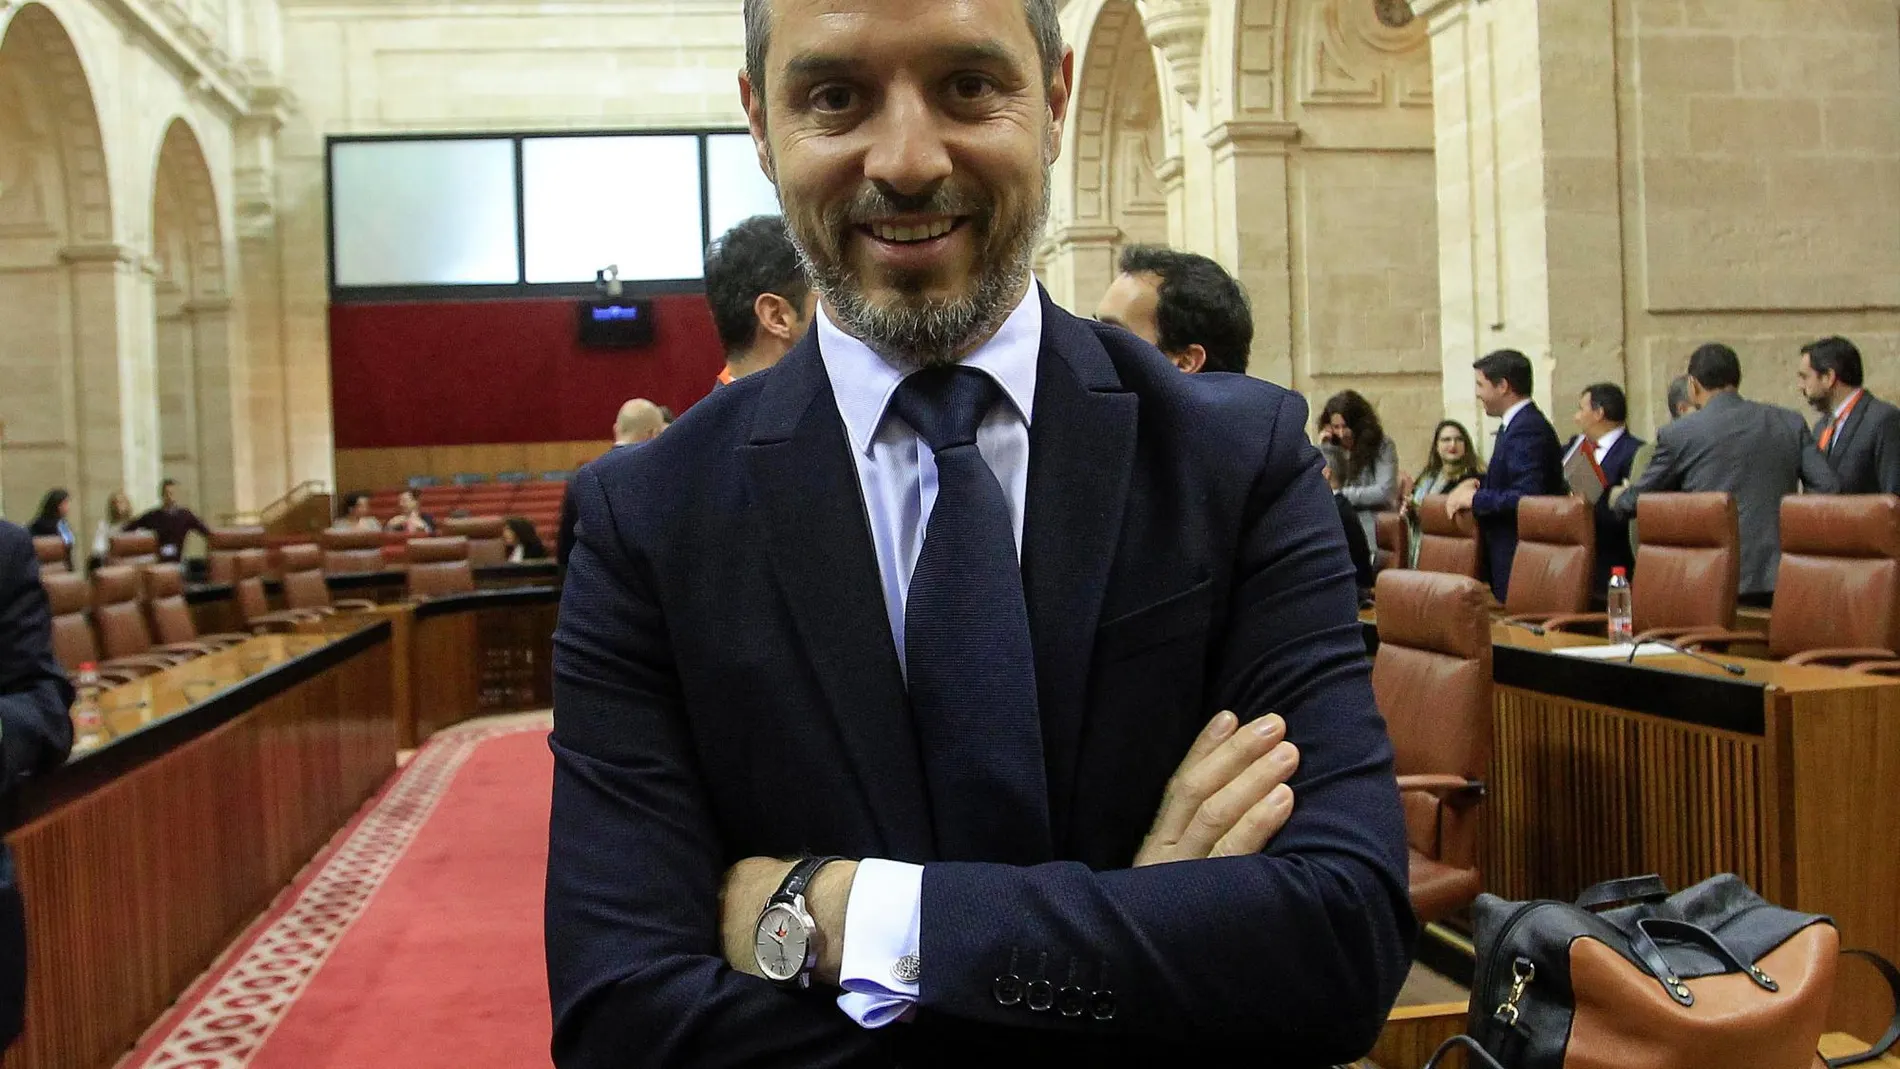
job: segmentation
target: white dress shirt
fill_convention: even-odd
[[[1518,413],[1531,404],[1532,400],[1527,398],[1518,402],[1509,408],[1502,416],[1496,433],[1501,436]]]
[[[817,323],[820,352],[854,458],[900,669],[905,665],[905,606],[912,573],[921,551],[939,486],[933,453],[910,426],[887,408],[905,373],[833,324],[820,306]],[[919,953],[922,866],[869,858],[860,863],[847,909],[842,955],[840,1008],[865,1027],[880,1027],[905,1016],[918,997],[919,983],[896,978],[898,960]],[[994,336],[961,362],[986,373],[999,384],[1007,402],[995,405],[978,428],[977,447],[1004,489],[1020,558],[1029,456],[1029,431],[1041,344],[1042,318],[1039,289],[1034,283]]]

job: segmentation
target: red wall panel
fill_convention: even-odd
[[[576,299],[332,305],[329,313],[335,446],[339,449],[606,439],[619,406],[630,397],[645,397],[680,413],[708,393],[725,361],[706,301],[696,294],[655,297],[655,342],[650,348],[588,351],[577,344]]]

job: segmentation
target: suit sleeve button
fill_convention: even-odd
[[[1020,978],[1014,975],[1002,975],[995,978],[992,989],[993,997],[998,1004],[1006,1007],[1015,1006],[1024,999],[1023,983]]]
[[[1044,1012],[1049,1010],[1054,1002],[1055,987],[1049,980],[1034,980],[1026,986],[1025,1003],[1032,1012]]]
[[[1115,992],[1107,990],[1098,990],[1088,996],[1088,1011],[1091,1017],[1098,1021],[1107,1021],[1114,1018],[1116,1011]]]
[[[1056,1008],[1060,1015],[1066,1018],[1081,1018],[1087,1010],[1088,995],[1082,988],[1075,986],[1065,986],[1056,993]]]

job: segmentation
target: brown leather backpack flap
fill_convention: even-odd
[[[1779,988],[1770,993],[1741,972],[1686,979],[1695,1003],[1685,1008],[1670,997],[1659,983],[1602,942],[1582,937],[1570,945],[1570,965],[1576,1010],[1564,1060],[1565,1069],[1809,1069],[1819,1066],[1816,1051],[1830,1005],[1839,951],[1838,930],[1821,922],[1804,928],[1756,964]]]

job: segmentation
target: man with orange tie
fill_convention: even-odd
[[[1606,491],[1595,506],[1596,546],[1593,591],[1599,594],[1606,590],[1611,570],[1617,566],[1633,571],[1634,563],[1628,521],[1614,515],[1608,490],[1628,481],[1637,452],[1647,443],[1627,431],[1627,401],[1623,390],[1613,383],[1597,383],[1583,389],[1573,421],[1580,432],[1565,445],[1564,458],[1566,466],[1579,450],[1593,460]]]
[[[1828,337],[1804,346],[1797,378],[1802,394],[1821,415],[1815,427],[1817,446],[1840,481],[1839,492],[1853,494],[1900,493],[1900,409],[1863,389],[1863,358],[1854,343],[1842,337]]]
[[[807,281],[796,248],[787,235],[781,215],[760,215],[741,221],[714,242],[707,252],[703,271],[706,294],[728,361],[716,379],[720,386],[776,365],[805,335],[813,319],[817,297]]]

